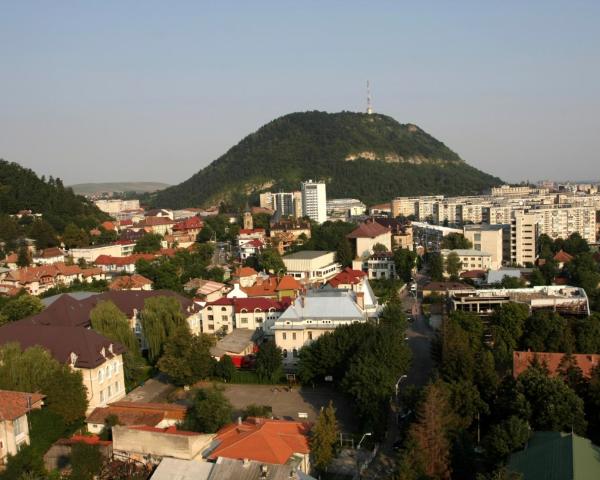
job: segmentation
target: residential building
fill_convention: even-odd
[[[365,258],[353,260],[352,267],[355,270],[360,270],[366,273],[369,279],[385,279],[396,278],[396,268],[392,252],[377,252]]]
[[[421,246],[425,248],[429,251],[439,251],[441,247],[441,243],[444,237],[452,233],[462,234],[464,230],[455,228],[433,225],[429,223],[417,222],[411,222],[415,246]]]
[[[303,239],[307,240],[311,238],[310,224],[301,220],[280,219],[278,222],[272,224],[269,231],[269,241],[271,245],[278,250],[282,256],[293,244],[302,243]]]
[[[304,289],[300,282],[290,275],[276,276],[268,276],[260,275],[252,286],[244,287],[243,291],[246,295],[244,296],[249,298],[258,297],[269,298],[275,300],[282,300],[285,298],[295,298]]]
[[[299,350],[325,333],[333,331],[339,326],[355,323],[367,322],[367,316],[358,306],[355,300],[356,296],[354,292],[330,289],[319,291],[310,291],[305,295],[299,297],[275,320],[273,328],[276,345],[282,349],[284,366],[288,368],[294,368],[297,364]]]
[[[504,257],[504,237],[503,232],[504,230],[502,225],[465,225],[463,228],[463,234],[465,238],[471,242],[473,249],[491,255],[491,265],[489,268],[496,270],[502,266]]]
[[[94,264],[107,274],[111,275],[130,274],[134,274],[136,271],[136,264],[139,260],[152,261],[156,258],[156,255],[151,253],[140,253],[127,256],[121,256],[115,257],[107,255],[101,255],[94,260]]]
[[[327,219],[327,210],[326,185],[322,182],[314,182],[311,180],[302,183],[302,205],[303,215],[320,224],[325,222]]]
[[[366,205],[358,199],[346,198],[341,199],[333,199],[327,200],[326,209],[327,207],[327,218],[332,221],[337,220],[347,221],[355,217],[365,216],[366,212]]]
[[[482,270],[486,271],[490,269],[492,265],[492,255],[481,251],[473,249],[456,249],[452,250],[446,249],[442,249],[440,252],[444,261],[445,262],[451,253],[455,253],[460,260],[461,266],[458,273],[460,273],[471,270]]]
[[[90,433],[97,434],[101,433],[106,424],[106,420],[112,416],[117,417],[119,425],[127,426],[140,425],[162,428],[175,426],[184,420],[187,412],[187,407],[178,404],[168,403],[155,403],[124,401],[119,401],[108,404],[104,407],[97,407],[88,415],[85,421],[87,429]]]
[[[345,237],[354,243],[356,255],[359,258],[367,257],[374,253],[374,246],[379,245],[385,247],[386,251],[392,251],[391,234],[390,230],[379,223],[372,220],[370,220],[361,224],[349,234]]]
[[[225,284],[218,282],[196,278],[195,278],[188,281],[184,286],[184,290],[189,293],[193,293],[198,300],[202,302],[209,302],[214,301],[222,297],[229,291],[229,287]]]
[[[463,223],[462,211],[463,207],[462,200],[454,201],[447,199],[440,202],[436,202],[433,206],[433,223],[440,225],[458,225]]]
[[[125,349],[122,345],[107,338],[90,329],[67,326],[44,326],[33,324],[26,319],[15,322],[11,322],[0,327],[0,345],[11,343],[18,343],[23,350],[35,346],[40,346],[48,350],[57,361],[70,367],[76,371],[81,371],[83,383],[86,389],[88,402],[87,414],[97,407],[119,400],[125,396],[125,384],[123,368],[123,355]]]
[[[269,464],[292,466],[307,474],[310,470],[310,452],[309,439],[310,425],[299,421],[279,420],[252,417],[244,421],[227,425],[217,432],[215,439],[217,447],[208,455],[208,459],[215,461],[220,458],[224,458],[243,461],[248,460]]]
[[[305,284],[324,283],[341,271],[341,265],[335,261],[335,252],[304,250],[283,256],[282,259],[289,275]]]
[[[545,366],[551,376],[556,376],[561,374],[559,370],[566,355],[565,353],[542,352],[522,351],[513,351],[513,376],[516,378],[525,371],[536,361]],[[600,354],[571,354],[569,360],[572,360],[581,370],[582,375],[588,379],[592,376],[593,370],[600,365]]]
[[[102,211],[114,217],[118,214],[124,211],[131,210],[140,210],[140,204],[139,200],[132,200],[110,199],[104,199],[102,200],[98,200],[94,202],[97,207]]]
[[[141,275],[137,274],[131,275],[125,275],[116,277],[109,285],[109,290],[152,290],[153,282],[149,279]]]
[[[508,460],[507,470],[518,475],[524,480],[550,479],[555,480],[590,480],[600,478],[600,447],[596,446],[588,439],[572,433],[556,432],[534,432],[532,437],[528,440],[523,450],[511,454]]]
[[[292,217],[295,216],[294,199],[294,193],[290,192],[280,192],[272,194],[273,210],[281,216],[288,217],[288,216]]]
[[[60,248],[56,247],[49,248],[37,251],[33,256],[32,260],[34,264],[39,265],[49,265],[57,263],[65,263],[65,253]]]
[[[6,463],[9,455],[15,456],[22,447],[30,444],[28,414],[33,409],[39,409],[43,404],[44,395],[36,393],[29,393],[14,391],[0,390],[0,467]]]
[[[251,267],[240,267],[233,273],[232,277],[232,281],[238,283],[241,288],[249,287],[255,284],[258,276],[258,272]]]
[[[416,217],[417,213],[417,203],[418,199],[415,197],[397,197],[392,200],[391,205],[391,214],[392,218],[403,217],[410,217],[408,216]]]
[[[114,257],[119,257],[123,256],[123,246],[119,243],[114,244],[97,246],[92,246],[81,248],[74,248],[69,250],[69,254],[75,264],[80,261],[80,260],[90,264],[95,262],[99,256],[104,255]]]
[[[368,210],[369,215],[376,217],[392,217],[392,202],[387,202],[370,206]]]
[[[537,287],[510,289],[490,289],[470,290],[456,289],[449,292],[449,304],[451,309],[475,313],[481,316],[488,316],[503,305],[509,302],[513,302],[526,305],[531,313],[536,310],[549,311],[554,311],[564,316],[586,317],[590,315],[590,310],[588,298],[585,292],[582,288],[570,286],[535,286]]]
[[[391,241],[393,249],[398,248],[404,248],[412,251],[414,247],[413,230],[412,226],[410,222],[403,222],[395,218],[375,217],[374,221],[388,229],[391,234]]]
[[[511,240],[510,247],[510,259],[512,264],[523,266],[534,264],[537,254],[537,240],[539,233],[537,222],[532,216],[526,214],[525,211],[515,211],[511,220],[510,227],[510,236]]]
[[[222,338],[220,338],[214,346],[210,348],[211,355],[218,361],[225,355],[229,356],[235,366],[239,368],[247,365],[248,356],[254,353],[258,350],[255,341],[258,337],[256,330],[243,328],[235,328]]]
[[[259,328],[264,331],[268,331],[270,326],[281,314],[289,304],[289,301],[278,302],[267,298],[231,298],[223,297],[213,302],[208,302],[200,312],[202,331],[204,333],[230,332],[237,328],[249,329],[253,331]]]

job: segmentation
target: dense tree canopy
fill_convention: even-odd
[[[204,433],[214,433],[225,425],[231,422],[233,410],[231,404],[220,389],[215,386],[208,388],[203,388],[198,390],[194,398],[183,425],[183,429],[193,431]]]
[[[187,328],[187,324],[181,310],[180,304],[176,298],[172,297],[153,297],[145,299],[144,307],[141,313],[141,319],[143,334],[148,347],[148,357],[151,362],[156,362],[162,354],[166,341],[175,331],[181,327]]]

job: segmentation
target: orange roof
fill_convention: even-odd
[[[289,275],[284,275],[280,280],[278,284],[276,289],[277,291],[286,290],[298,290],[302,289],[302,285],[293,277]]]
[[[259,273],[256,270],[251,267],[239,267],[241,268],[236,269],[234,273],[233,274],[234,277],[246,277],[256,275]]]
[[[97,265],[111,265],[122,266],[134,264],[139,260],[142,259],[149,261],[153,260],[156,256],[153,254],[133,254],[129,256],[119,257],[115,257],[108,255],[103,254],[97,257],[94,263]]]
[[[560,251],[555,254],[554,259],[556,261],[560,263],[567,263],[573,260],[574,257],[569,254],[561,249]]]
[[[149,426],[145,426],[130,426],[129,428],[133,430],[161,433],[167,434],[187,436],[197,436],[201,435],[200,433],[182,430],[178,430],[177,427],[173,426],[162,428]]]
[[[185,406],[174,404],[133,402],[122,401],[110,404],[106,407],[95,408],[85,421],[88,423],[103,424],[109,415],[117,415],[120,425],[144,425],[153,427],[157,425],[165,419],[180,421],[184,420],[187,409]]]
[[[329,281],[329,284],[336,288],[340,285],[352,285],[360,283],[367,274],[361,270],[354,270],[348,267],[346,267],[343,271],[339,273]]]
[[[209,458],[214,460],[220,457],[239,459],[246,459],[273,464],[285,464],[294,453],[306,454],[310,452],[308,437],[309,429],[308,424],[296,421],[261,419],[263,418],[250,418],[240,424],[231,424],[221,429],[215,439],[221,443],[210,453]]]
[[[141,275],[137,274],[132,274],[134,275],[117,277],[109,286],[109,290],[129,290],[143,287],[146,285],[152,285],[153,282],[149,279]]]
[[[104,229],[108,231],[115,230],[115,225],[113,222],[109,221],[106,221],[101,224],[101,225]]]
[[[516,378],[528,368],[536,358],[541,363],[547,367],[551,375],[556,375],[565,354],[563,353],[535,352],[513,351],[513,376]],[[600,354],[572,354],[572,356],[586,378],[590,378],[592,370],[600,363]]]
[[[369,221],[364,223],[360,225],[353,231],[347,235],[347,239],[364,238],[374,238],[387,233],[391,233],[389,229],[378,223],[373,221]]]
[[[14,420],[26,414],[31,408],[35,408],[37,403],[38,403],[46,396],[36,393],[29,393],[14,391],[0,390],[0,420]]]
[[[60,445],[72,445],[75,443],[84,443],[90,445],[107,446],[112,444],[112,441],[106,440],[101,440],[98,435],[73,435],[72,437],[67,439],[63,438],[58,440],[55,444]]]

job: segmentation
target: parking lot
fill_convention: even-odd
[[[265,405],[271,405],[274,417],[301,420],[315,421],[321,408],[327,406],[330,400],[334,403],[337,418],[341,429],[346,432],[352,432],[355,428],[351,406],[345,397],[328,387],[320,387],[313,389],[309,387],[297,387],[288,392],[287,387],[267,385],[234,384],[234,385],[223,385],[225,395],[233,405],[236,415],[250,404]],[[306,418],[302,415],[300,419],[299,414],[305,414]]]

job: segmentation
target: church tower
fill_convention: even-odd
[[[248,208],[247,208],[243,216],[243,228],[245,229],[252,230],[253,228],[253,219],[252,214]]]

